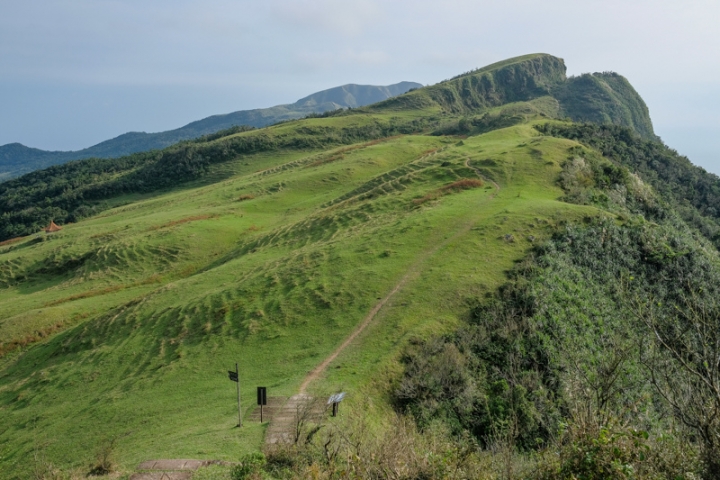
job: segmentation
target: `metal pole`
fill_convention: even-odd
[[[237,384],[237,388],[238,410],[238,427],[242,427],[242,421],[241,404],[240,389],[239,372],[238,365],[236,362],[236,373],[238,377]]]
[[[260,409],[260,418],[262,424],[263,421],[263,406],[261,402]]]

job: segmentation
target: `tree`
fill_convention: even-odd
[[[636,312],[638,317],[648,328],[653,336],[642,344],[642,362],[649,370],[652,383],[660,394],[670,405],[677,419],[696,433],[702,443],[707,478],[720,479],[720,304],[700,292],[682,297],[679,305],[665,306],[655,300],[637,304]]]

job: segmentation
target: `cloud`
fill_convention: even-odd
[[[278,0],[270,2],[272,13],[279,21],[288,26],[307,31],[320,30],[330,32],[337,35],[357,37],[384,18],[383,11],[378,2],[370,0],[354,0],[350,2],[343,0]]]
[[[381,51],[364,51],[345,50],[337,52],[325,51],[305,51],[299,52],[296,58],[298,63],[302,66],[315,70],[319,69],[326,70],[338,69],[344,66],[361,67],[376,67],[386,65],[390,62],[391,57],[387,52]]]

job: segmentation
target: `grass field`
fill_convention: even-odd
[[[594,208],[562,203],[556,181],[572,141],[539,136],[530,122],[469,137],[404,135],[326,150],[282,151],[249,155],[215,166],[216,176],[166,192],[112,199],[118,206],[52,234],[39,233],[0,247],[0,478],[25,478],[36,458],[69,469],[89,465],[99,444],[116,437],[116,456],[123,470],[151,457],[236,460],[241,454],[260,449],[265,426],[250,422],[237,430],[235,387],[225,372],[240,363],[243,402],[250,406],[256,386],[267,386],[270,396],[295,394],[306,375],[346,338],[374,306],[402,281],[402,285],[367,328],[308,389],[311,393],[349,392],[346,408],[361,405],[362,396],[377,396],[378,404],[397,371],[397,360],[407,340],[449,330],[466,315],[470,305],[505,281],[505,273],[560,222],[600,214]],[[348,117],[305,120],[314,126],[349,122]]]

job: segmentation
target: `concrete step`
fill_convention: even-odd
[[[146,472],[136,473],[130,476],[128,480],[192,480],[193,471],[158,472],[155,472]]]
[[[208,461],[189,459],[162,459],[160,460],[151,460],[143,462],[138,466],[137,470],[159,470],[163,471],[184,470],[196,470],[201,467],[212,463]]]
[[[305,417],[304,421],[312,423],[319,422],[327,415],[328,411],[326,403],[327,399],[315,398],[305,394],[298,394],[289,398],[274,414],[266,432],[265,442],[269,445],[286,444],[294,443],[295,435],[295,430],[299,414]]]

